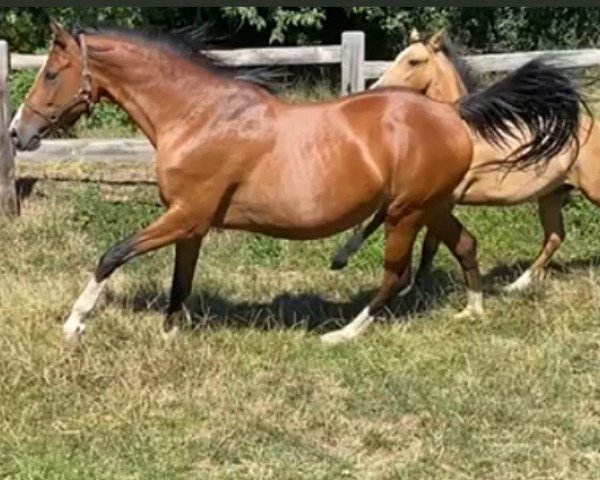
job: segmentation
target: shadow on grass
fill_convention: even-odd
[[[281,328],[311,330],[322,333],[345,325],[363,309],[377,293],[377,287],[360,291],[347,301],[340,302],[329,300],[317,292],[294,294],[283,292],[267,302],[234,302],[216,293],[204,290],[193,292],[185,303],[194,321],[193,329],[201,329],[205,327],[234,329],[251,328],[261,330],[272,330]],[[393,299],[385,309],[377,315],[378,321],[393,322],[406,321],[407,316],[420,314],[443,306],[452,292],[457,290],[462,293],[465,287],[463,281],[442,269],[436,268],[414,286],[407,295]],[[123,308],[139,312],[151,310],[165,313],[168,303],[168,293],[158,287],[148,286],[137,291],[133,297],[116,294],[109,295],[108,301]],[[530,261],[518,261],[513,264],[498,265],[484,275],[485,295],[491,297],[503,294],[500,288],[516,278],[530,265]],[[600,265],[600,255],[585,259],[574,259],[560,264],[552,263],[550,269],[563,273],[571,273],[578,270]]]
[[[376,294],[377,288],[361,290],[346,302],[338,302],[327,299],[318,293],[291,294],[287,292],[281,293],[268,302],[233,302],[218,294],[206,291],[194,291],[185,304],[194,319],[194,328],[201,328],[205,326],[212,328],[253,328],[261,330],[269,330],[283,328],[314,330],[320,333],[345,325],[364,308]],[[434,270],[430,275],[403,297],[397,297],[377,316],[378,320],[389,321],[403,321],[403,317],[420,313],[442,305],[451,291],[456,287],[456,281],[452,276],[442,270]],[[133,297],[116,294],[109,297],[108,301],[123,308],[132,308],[136,312],[152,310],[165,313],[168,303],[168,292],[152,287],[139,289]]]
[[[17,196],[20,201],[28,199],[32,194],[35,186],[39,180],[38,178],[28,176],[24,176],[16,179],[15,183]]]
[[[500,264],[495,266],[486,273],[483,277],[484,284],[486,285],[486,293],[494,294],[499,292],[502,287],[516,280],[525,270],[531,266],[532,260],[520,260],[511,264]],[[593,267],[600,266],[600,256],[594,256],[586,258],[577,258],[565,261],[560,263],[556,262],[551,262],[547,269],[560,274],[567,274]]]

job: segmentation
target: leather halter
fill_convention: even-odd
[[[78,34],[81,51],[82,69],[82,81],[81,86],[77,94],[75,94],[72,100],[63,106],[54,110],[49,112],[45,112],[35,105],[25,99],[24,104],[35,113],[40,116],[53,128],[58,124],[63,114],[75,106],[82,104],[86,104],[86,113],[90,113],[94,104],[92,96],[91,73],[88,66],[88,52],[84,34]]]

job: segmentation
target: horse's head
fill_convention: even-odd
[[[45,63],[41,68],[33,84],[13,119],[10,126],[10,136],[17,150],[35,150],[40,144],[41,139],[59,125],[71,125],[85,112],[90,110],[92,103],[92,89],[91,78],[87,64],[87,50],[83,36],[77,40],[68,31],[55,21],[51,19],[51,27],[54,39],[52,47]]]
[[[400,52],[390,66],[377,81],[369,88],[374,88],[390,86],[398,86],[407,87],[425,94],[430,97],[442,101],[456,101],[459,97],[467,92],[454,67],[443,51],[444,43],[444,31],[440,31],[423,39],[414,27],[410,33],[409,44],[404,50]]]

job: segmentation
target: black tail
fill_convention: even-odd
[[[498,165],[504,165],[510,169],[525,169],[532,166],[545,165],[555,156],[573,146],[577,154],[579,149],[579,130],[582,107],[589,113],[589,109],[578,90],[567,77],[558,68],[547,63],[538,58],[528,62],[497,83],[482,91],[463,97],[459,102],[459,114],[467,123],[487,141],[499,147],[506,146],[507,137],[518,138],[518,132],[531,134],[531,140],[517,149],[506,159],[498,160]]]

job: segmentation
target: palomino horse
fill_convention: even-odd
[[[579,151],[565,151],[552,160],[543,174],[534,170],[503,172],[482,168],[491,161],[505,156],[506,148],[490,142],[485,138],[474,138],[474,156],[471,168],[455,192],[454,198],[459,204],[478,205],[512,205],[537,200],[540,219],[544,230],[544,244],[538,256],[529,268],[513,283],[504,288],[508,291],[523,289],[543,276],[552,256],[563,241],[565,235],[561,209],[571,188],[578,188],[591,201],[600,206],[600,129],[590,116],[585,116],[582,122],[580,136],[582,145]],[[473,90],[475,83],[471,73],[465,62],[457,56],[451,44],[443,38],[443,32],[421,38],[418,32],[413,29],[408,47],[400,53],[382,76],[371,88],[398,86],[409,87],[439,101],[456,102]],[[346,266],[348,259],[377,228],[382,222],[378,215],[363,230],[356,233],[336,254],[331,267],[338,270]],[[430,268],[439,245],[439,240],[429,228],[424,241],[422,255],[417,275],[417,279]]]
[[[286,103],[248,81],[231,78],[213,68],[210,57],[135,32],[83,27],[71,33],[52,21],[54,43],[46,61],[11,124],[11,137],[18,150],[35,150],[41,140],[59,121],[69,125],[103,97],[123,107],[156,148],[157,181],[166,212],[148,227],[111,247],[101,258],[92,278],[74,305],[62,329],[67,340],[81,341],[86,321],[110,275],[131,258],[175,243],[176,255],[170,302],[163,328],[168,334],[174,331],[190,290],[201,242],[211,227],[252,231],[287,239],[319,239],[345,230],[366,219],[385,204],[386,243],[383,280],[377,295],[353,321],[351,329],[329,334],[323,340],[334,343],[360,333],[393,294],[409,286],[411,250],[416,236],[425,223],[451,248],[467,273],[473,266],[473,259],[461,242],[461,225],[449,215],[452,194],[469,168],[473,152],[470,128],[487,138],[504,138],[516,128],[532,133],[532,143],[511,157],[511,166],[524,170],[577,143],[582,98],[569,80],[557,70],[539,61],[531,62],[481,94],[465,97],[456,106],[438,102],[407,89],[382,89],[324,102],[301,104]]]

